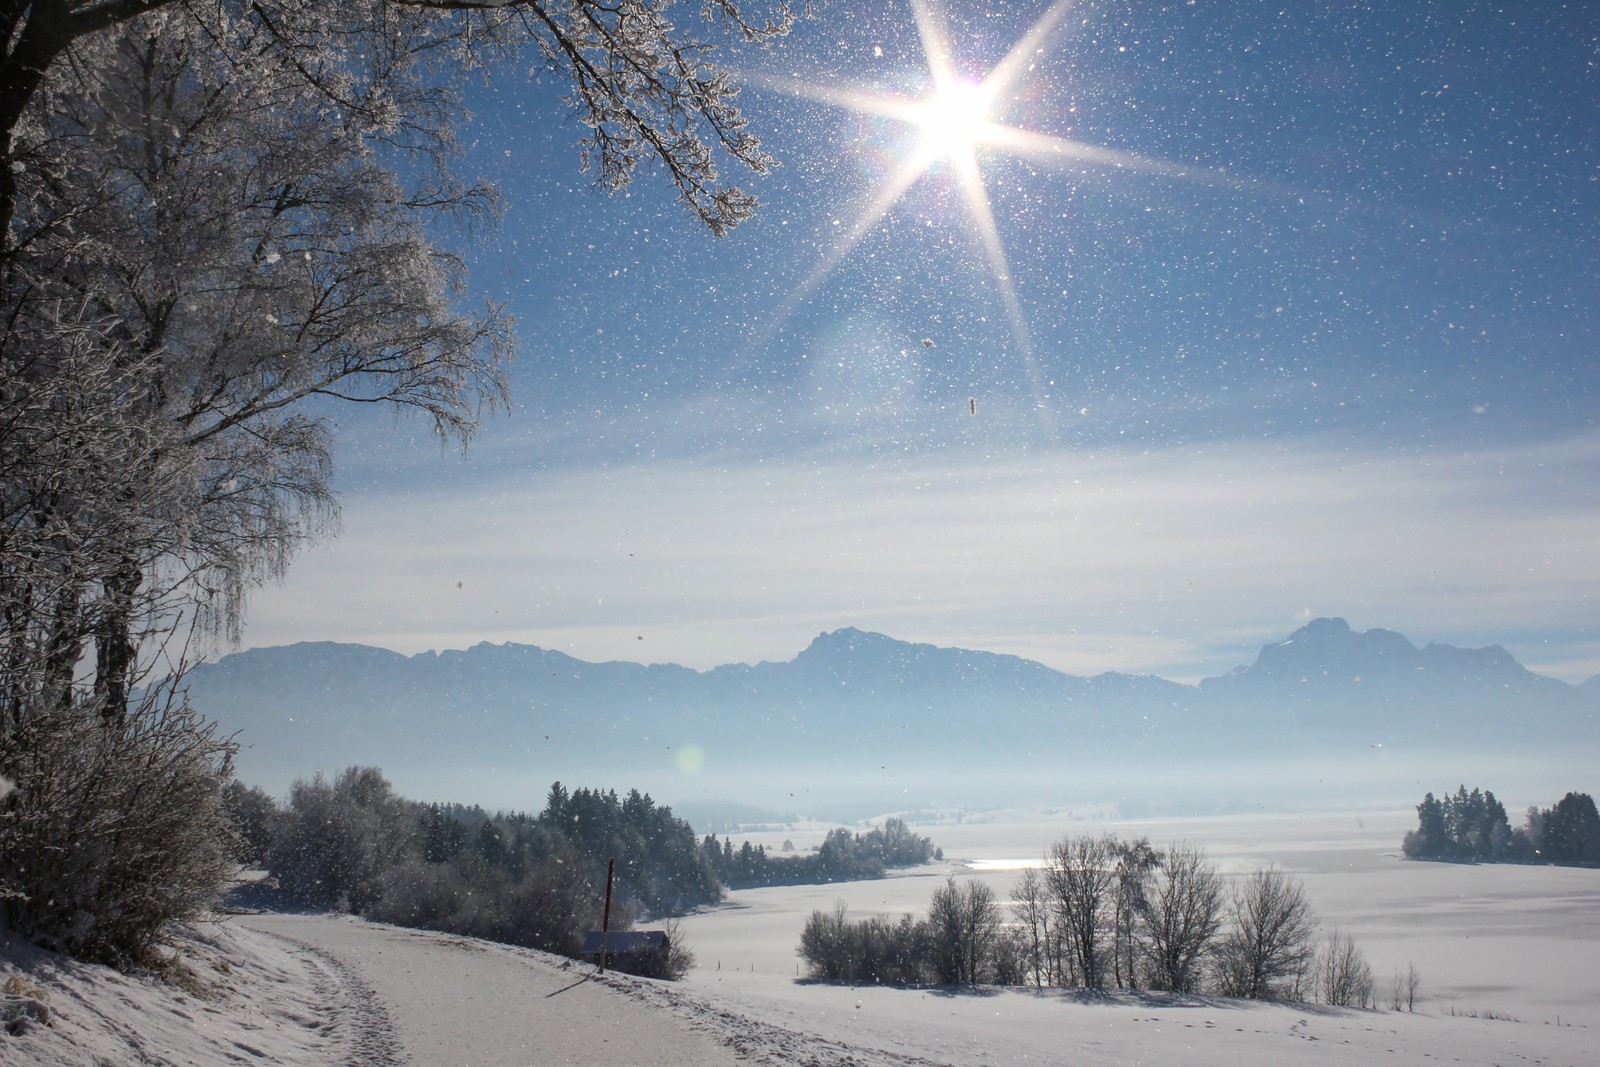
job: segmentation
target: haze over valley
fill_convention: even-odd
[[[507,644],[408,656],[359,645],[312,643],[238,652],[189,675],[194,704],[240,737],[239,776],[282,795],[293,778],[356,764],[380,766],[405,795],[536,811],[550,782],[646,790],[664,802],[720,822],[800,815],[853,819],[887,811],[1021,806],[1168,814],[1413,805],[1422,793],[1466,781],[1487,783],[1512,801],[1545,801],[1551,780],[1581,785],[1597,746],[1600,679],[1576,686],[1528,672],[1501,648],[1418,647],[1392,630],[1353,631],[1342,619],[1318,619],[1262,650],[1253,662],[1195,685],[1114,673],[1075,677],[1017,657],[915,644],[850,628],[823,633],[789,662],[727,665],[703,672],[666,664],[590,663],[538,647]]]

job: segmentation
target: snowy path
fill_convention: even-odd
[[[370,924],[339,916],[264,914],[237,918],[241,926],[285,940],[342,980],[348,1010],[342,1013],[350,1031],[347,1062],[354,1067],[388,1067],[393,1064],[481,1067],[576,1064],[648,1064],[663,1067],[728,1067],[748,1063],[710,1034],[697,1031],[675,1015],[647,1005],[608,982],[595,980],[589,967],[551,963],[548,957],[460,937]]]
[[[363,1067],[397,1067],[405,1061],[395,1041],[391,1019],[369,984],[337,955],[297,937],[276,933],[269,935],[284,941],[288,956],[298,956],[308,975],[312,1003],[321,1005],[326,1021],[321,1029],[330,1041],[326,1051],[332,1056]]]

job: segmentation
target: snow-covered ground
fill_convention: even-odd
[[[943,1064],[1214,1064],[1232,1067],[1293,1063],[1600,1064],[1600,871],[1412,864],[1395,856],[1405,815],[1090,825],[1035,819],[924,827],[946,851],[948,863],[878,882],[742,892],[686,924],[701,966],[677,986],[607,975],[547,955],[458,938],[317,915],[249,915],[199,927],[187,953],[194,975],[179,985],[106,972],[10,944],[0,945],[0,983],[16,974],[49,996],[52,1022],[0,1037],[0,1065],[221,1064],[728,1064],[742,1062],[867,1067]],[[1381,980],[1409,961],[1422,973],[1422,999],[1416,1014],[1134,995],[1091,997],[1059,991],[991,990],[968,992],[831,987],[796,982],[794,948],[803,916],[842,897],[860,914],[920,909],[945,875],[986,878],[1005,896],[1017,869],[1062,833],[1084,829],[1201,842],[1227,871],[1274,861],[1301,876],[1324,922],[1355,934]],[[772,834],[806,848],[810,830]],[[26,993],[4,998],[6,1013],[20,1012]]]
[[[658,1064],[667,1067],[730,1067],[741,1062],[724,1027],[692,1025],[694,1015],[665,1010],[638,990],[646,981],[614,974],[599,978],[588,968],[551,955],[465,938],[369,923],[342,915],[267,914],[242,916],[198,929],[189,947],[196,974],[188,990],[6,946],[6,972],[20,964],[34,986],[48,992],[51,1021],[8,1037],[0,1030],[0,1063],[8,1067],[250,1064],[384,1066],[396,1065]]]
[[[1069,833],[1112,831],[1125,840],[1147,835],[1158,849],[1177,839],[1199,844],[1226,874],[1244,874],[1266,864],[1278,865],[1301,880],[1324,926],[1352,934],[1373,968],[1381,999],[1387,998],[1395,971],[1414,965],[1420,974],[1422,1004],[1429,1013],[1496,1013],[1540,1024],[1578,1022],[1594,1027],[1600,1056],[1600,871],[1570,868],[1420,863],[1402,859],[1398,843],[1417,817],[1410,812],[1081,822],[1017,813],[965,817],[960,824],[915,827],[943,848],[947,861],[875,881],[737,892],[720,908],[685,919],[684,928],[701,964],[689,982],[726,988],[735,975],[796,977],[795,947],[806,915],[843,899],[854,917],[924,911],[935,887],[949,875],[981,878],[1005,902],[1025,863],[1037,863],[1048,845]],[[819,843],[827,827],[809,827],[758,834],[752,839],[774,850],[787,840],[800,850]]]

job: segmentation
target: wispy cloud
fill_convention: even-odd
[[[1507,645],[1526,662],[1574,681],[1600,671],[1600,636],[1593,627],[1600,584],[1600,433],[1517,449],[1392,454],[1331,439],[1124,451],[1066,451],[988,456],[971,446],[908,458],[815,451],[742,460],[719,454],[512,473],[482,470],[470,486],[363,492],[345,501],[345,535],[299,562],[285,585],[262,592],[251,615],[250,644],[317,638],[367,642],[408,651],[511,639],[560,648],[587,659],[623,658],[707,667],[723,662],[789,658],[819,631],[852,624],[905,638],[1017,653],[1081,674],[1113,669],[1189,679],[1225,671],[1313,615],[1344,615],[1357,627],[1392,627],[1419,641]]]

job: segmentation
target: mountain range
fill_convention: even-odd
[[[1319,619],[1261,650],[1254,663],[1193,685],[1112,672],[1081,678],[1014,656],[912,643],[851,628],[821,634],[791,661],[724,665],[710,670],[620,662],[592,663],[534,646],[507,644],[409,656],[357,644],[309,643],[241,651],[188,675],[192,703],[242,742],[237,774],[281,794],[295,777],[355,764],[380,766],[410,795],[536,809],[550,781],[650,789],[680,803],[717,797],[806,812],[843,808],[850,797],[868,805],[991,804],[1156,799],[1168,807],[1264,802],[1278,792],[1348,781],[1353,789],[1392,784],[1395,799],[1410,795],[1411,777],[1434,772],[1450,779],[1425,785],[1442,788],[1492,765],[1552,768],[1569,761],[1580,775],[1600,746],[1600,678],[1577,687],[1529,672],[1502,648],[1417,647],[1393,630],[1354,631],[1342,619]]]

